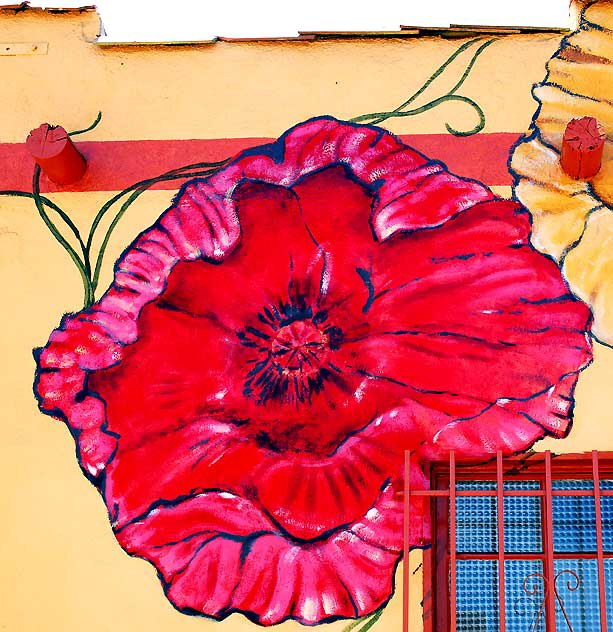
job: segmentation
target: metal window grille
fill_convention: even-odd
[[[455,453],[451,452],[447,463],[432,464],[430,490],[410,489],[408,476],[412,455],[405,453],[405,509],[404,554],[408,561],[410,499],[417,496],[430,498],[433,538],[433,547],[424,553],[424,610],[433,613],[424,619],[424,631],[429,632],[551,632],[566,630],[572,632],[613,632],[613,458],[595,451],[590,454],[554,456],[548,451],[505,459],[499,451],[494,463],[457,463]],[[410,632],[409,603],[409,563],[404,565],[404,608],[403,631]]]

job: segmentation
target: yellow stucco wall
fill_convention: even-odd
[[[47,55],[0,56],[1,92],[0,142],[22,142],[30,129],[44,121],[57,122],[72,130],[87,125],[99,109],[104,113],[103,122],[86,140],[172,139],[242,137],[275,137],[298,121],[322,113],[344,118],[393,107],[405,99],[460,43],[436,39],[313,42],[227,43],[186,47],[100,47],[93,42],[99,27],[96,13],[52,15],[38,11],[21,13],[0,12],[0,39],[4,42],[49,42]],[[0,419],[3,425],[0,467],[0,511],[2,516],[0,629],[15,632],[56,630],[60,632],[250,630],[254,626],[236,614],[220,624],[178,614],[164,597],[152,568],[144,562],[127,556],[115,542],[99,494],[82,475],[74,455],[74,442],[64,426],[39,413],[32,392],[33,363],[31,349],[44,343],[64,312],[81,306],[79,279],[64,252],[52,241],[29,200],[0,199],[0,286],[2,290],[2,343],[3,375]],[[462,91],[478,101],[487,115],[486,132],[525,132],[535,108],[530,87],[544,76],[544,64],[558,47],[561,36],[539,34],[502,37],[483,55]],[[575,428],[567,440],[544,440],[536,448],[559,451],[613,450],[611,426],[613,351],[596,344],[594,364],[578,380]],[[121,250],[168,205],[172,191],[154,191],[141,196],[116,232],[105,265],[101,288],[110,281],[112,263]],[[472,127],[475,113],[449,103],[422,116],[389,122],[388,129],[401,134],[444,133],[444,121]],[[83,228],[110,192],[52,194]],[[375,629],[400,630],[401,598],[397,594]],[[413,621],[417,621],[422,588],[420,572],[412,576]],[[281,632],[304,629],[288,622],[276,628]],[[411,555],[411,567],[416,569],[422,556],[417,552]],[[324,628],[338,632],[347,625],[340,621]],[[496,192],[510,196],[510,187],[498,187]]]

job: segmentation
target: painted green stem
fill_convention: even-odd
[[[161,175],[138,182],[125,189],[112,197],[101,207],[93,221],[86,244],[86,250],[90,251],[97,228],[104,216],[113,205],[126,194],[143,186],[151,186],[156,183],[168,179],[177,179],[171,177],[176,175],[179,177],[191,177],[188,175],[183,176],[177,175],[182,172],[193,169],[216,169],[226,164],[228,159],[219,162],[205,163],[197,163],[172,170]]]
[[[57,213],[75,236],[78,242],[84,257],[84,263],[87,269],[89,262],[85,256],[85,245],[81,237],[80,232],[67,213],[49,199],[39,194],[39,197],[43,204]],[[35,195],[31,192],[16,190],[4,190],[0,192],[0,196],[5,196],[24,197],[34,199]]]
[[[111,235],[118,223],[129,207],[140,195],[156,182],[187,178],[205,177],[214,173],[216,169],[212,169],[205,171],[199,171],[188,173],[178,173],[183,168],[172,171],[152,179],[138,183],[140,185],[121,206],[120,209],[112,221],[103,238],[97,257],[92,280],[92,290],[94,293],[98,286],[100,273],[103,260]],[[122,196],[134,189],[136,185],[132,185],[130,188],[123,191],[112,198],[104,206],[105,212]]]
[[[413,110],[403,111],[387,112],[375,113],[374,116],[385,115],[385,118],[414,116],[429,110],[446,101],[458,101],[467,103],[476,111],[479,117],[479,121],[475,127],[467,131],[459,131],[446,124],[446,127],[450,133],[460,136],[472,135],[482,130],[485,125],[485,115],[479,105],[473,100],[468,97],[452,94],[447,94]],[[356,122],[360,122],[369,118],[374,115],[363,115],[353,120]]]
[[[490,39],[483,43],[475,52],[459,81],[456,84],[447,94],[454,94],[462,85],[468,77],[472,69],[478,58],[487,47],[494,43],[497,39]]]
[[[491,38],[478,47],[457,83],[444,95],[430,101],[424,105],[410,110],[404,110],[407,106],[414,102],[445,70],[461,53],[477,42],[482,38],[476,38],[461,45],[426,81],[412,96],[392,111],[371,113],[358,116],[350,120],[354,122],[368,122],[377,124],[390,118],[406,116],[413,116],[429,110],[446,101],[460,101],[466,103],[475,110],[479,118],[478,122],[471,130],[459,131],[446,122],[445,126],[450,133],[457,136],[468,136],[479,132],[485,127],[485,116],[483,111],[475,101],[467,97],[455,94],[468,77],[476,61],[483,51],[496,40]]]
[[[481,39],[482,38],[475,38],[464,43],[440,66],[412,96],[392,111],[395,112],[402,110],[414,101],[435,81],[456,58],[465,50]],[[386,116],[382,116],[372,121],[372,124],[377,124],[385,120]],[[350,120],[355,122],[355,118]]]
[[[33,180],[33,198],[39,214],[52,234],[68,254],[76,266],[81,276],[84,289],[84,305],[85,309],[89,305],[93,295],[89,276],[84,263],[80,258],[78,254],[63,236],[47,214],[44,208],[44,204],[40,194],[40,181],[41,169],[37,164],[34,169]]]
[[[367,615],[353,622],[344,628],[342,632],[351,632],[355,629],[355,632],[366,632],[372,628],[383,614],[384,608],[381,608],[373,614]],[[357,630],[358,626],[363,626],[358,629]]]
[[[372,628],[377,622],[379,620],[383,613],[383,609],[379,609],[374,615],[358,632],[366,632]]]
[[[90,131],[94,129],[100,122],[102,118],[102,112],[100,111],[92,124],[86,128],[70,132],[68,132],[68,136],[73,136],[85,133]]]

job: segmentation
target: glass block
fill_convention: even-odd
[[[603,546],[605,552],[613,552],[613,497],[603,497],[601,499],[602,520],[603,528]],[[600,484],[601,490],[613,490],[613,480],[609,479],[601,479]]]
[[[504,497],[505,547],[505,551],[511,553],[533,553],[542,552],[541,515],[541,501],[540,497],[520,496]],[[539,481],[510,480],[504,482],[504,489],[509,490],[540,490],[540,485]]]
[[[486,497],[472,496],[460,497],[456,498],[456,550],[460,553],[491,553],[497,551],[497,498],[492,496]],[[468,490],[496,490],[496,484],[492,481],[458,481],[455,488],[459,491]]]
[[[556,602],[556,629],[561,630],[569,629],[569,622],[573,632],[595,632],[600,630],[598,572],[596,559],[566,559],[554,561],[557,591],[561,602]]]
[[[569,496],[563,497],[552,497],[554,548],[554,552],[596,552],[595,502],[593,497],[583,496]],[[572,490],[577,489],[593,490],[593,480],[555,480],[552,485],[554,490]]]
[[[545,632],[546,627],[545,612],[541,609],[544,599],[544,583],[541,577],[534,576],[534,574],[543,574],[542,562],[537,560],[505,560],[505,598],[506,628],[507,632]]]
[[[457,580],[456,625],[457,632],[498,632],[499,626],[498,589],[498,577],[497,562],[488,560],[458,560],[456,565],[457,573]]]
[[[604,559],[605,577],[605,586],[606,600],[607,624],[609,629],[613,629],[613,559]]]
[[[456,502],[456,549],[458,553],[495,553],[498,549],[498,539],[497,526],[498,522],[497,505],[497,498],[493,496],[472,496],[466,497],[458,496]],[[504,498],[505,540],[505,552],[513,552],[536,553],[542,550],[540,497],[514,496]],[[457,491],[470,490],[496,490],[496,481],[458,481],[456,487]],[[518,489],[537,490],[541,487],[538,481],[509,480],[504,483],[504,489]]]

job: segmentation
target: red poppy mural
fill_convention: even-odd
[[[259,624],[270,625],[292,618],[307,625],[363,616],[381,607],[392,595],[394,571],[402,550],[402,466],[404,450],[415,451],[410,485],[428,486],[419,460],[443,457],[452,449],[465,456],[486,458],[501,449],[506,455],[526,449],[545,435],[561,437],[569,430],[577,374],[590,362],[589,309],[570,293],[555,262],[529,245],[530,216],[519,204],[498,198],[482,184],[451,175],[440,162],[429,160],[380,128],[319,117],[293,127],[276,142],[244,152],[212,176],[187,182],[167,211],[127,249],[116,265],[114,282],[102,299],[80,313],[67,315],[40,353],[35,387],[42,411],[65,421],[76,440],[80,465],[104,497],[117,540],[128,553],[149,560],[157,568],[168,598],[181,611],[218,618],[240,611]],[[426,506],[412,505],[411,545],[424,546],[430,542]]]

